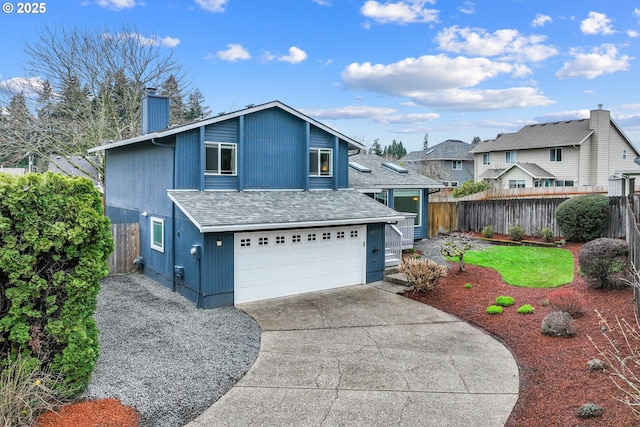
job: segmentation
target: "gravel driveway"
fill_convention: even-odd
[[[99,327],[100,356],[88,388],[83,396],[88,399],[115,397],[141,412],[141,426],[182,426],[196,417],[233,386],[252,365],[256,358],[260,347],[260,330],[256,322],[246,314],[232,307],[209,310],[196,310],[194,304],[178,294],[142,275],[134,274],[108,277],[102,281],[95,317]]]

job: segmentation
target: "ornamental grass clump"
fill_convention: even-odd
[[[584,308],[586,304],[586,301],[583,295],[573,288],[559,288],[548,293],[547,297],[548,305],[555,311],[561,311],[569,313],[574,318],[581,317],[584,313]]]
[[[534,313],[535,310],[533,306],[529,304],[524,304],[517,309],[517,313],[524,314],[529,314]]]
[[[513,225],[508,228],[508,234],[511,240],[516,241],[521,241],[525,235],[524,229],[519,225]]]
[[[493,226],[492,225],[488,225],[484,227],[483,227],[481,232],[484,238],[492,238],[495,232],[495,230]]]
[[[503,312],[503,307],[498,305],[491,305],[486,308],[486,312],[489,314],[499,314]]]
[[[431,290],[438,286],[440,279],[448,275],[448,270],[446,266],[443,266],[429,259],[417,259],[409,258],[404,260],[400,266],[400,271],[405,277],[409,285],[413,286],[413,292],[423,292],[427,290]]]
[[[515,301],[513,297],[507,296],[500,296],[496,298],[495,303],[496,305],[505,307],[513,305]]]

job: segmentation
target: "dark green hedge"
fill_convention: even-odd
[[[592,193],[573,197],[561,203],[556,209],[555,213],[558,224],[563,236],[570,241],[581,242],[585,242],[602,237],[608,214],[609,204],[609,199],[606,195]]]
[[[22,355],[61,376],[64,395],[74,395],[86,388],[99,353],[97,328],[93,315],[96,309],[99,280],[109,274],[107,259],[113,249],[109,220],[104,216],[101,197],[90,180],[83,178],[70,178],[50,173],[45,175],[29,174],[18,178],[0,173],[0,357],[4,360]]]

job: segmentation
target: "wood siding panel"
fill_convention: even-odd
[[[202,172],[201,168],[200,151],[201,146],[199,129],[189,131],[179,134],[176,139],[176,189],[198,189],[200,184],[200,177]]]
[[[428,219],[429,229],[428,237],[430,238],[435,236],[439,233],[444,233],[454,231],[459,229],[458,224],[458,211],[457,202],[430,202],[429,205]]]
[[[109,256],[108,261],[110,268],[110,275],[121,274],[127,274],[137,272],[137,267],[133,261],[140,253],[140,241],[139,224],[135,223],[120,223],[111,225],[111,229],[114,243],[114,252]]]

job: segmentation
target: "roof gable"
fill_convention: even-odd
[[[428,148],[424,150],[411,152],[399,160],[402,162],[419,162],[425,160],[473,160],[473,155],[468,152],[474,147],[474,146],[463,141],[450,139]]]
[[[356,149],[365,149],[364,145],[350,138],[330,127],[292,108],[278,100],[255,106],[249,106],[244,109],[225,114],[221,114],[215,117],[204,119],[199,121],[146,134],[125,140],[109,143],[89,150],[91,153],[120,147],[160,138],[164,138],[212,124],[218,123],[272,108],[278,108],[296,117],[313,125],[322,130],[347,142],[352,147]]]

